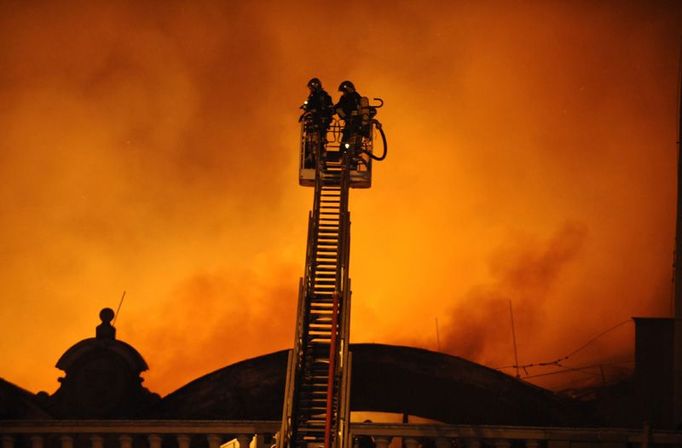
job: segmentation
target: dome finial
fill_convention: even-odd
[[[115,339],[116,330],[111,324],[115,314],[111,308],[104,308],[100,311],[99,316],[102,323],[96,327],[96,338],[101,339]]]

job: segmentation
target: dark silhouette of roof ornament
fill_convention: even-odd
[[[96,327],[96,339],[115,339],[116,335],[116,330],[111,323],[114,317],[114,311],[110,308],[105,308],[100,311],[99,316],[102,322],[101,324]]]
[[[115,314],[111,308],[103,308],[99,314],[101,322],[96,328],[95,337],[82,340],[68,349],[57,362],[56,366],[67,374],[59,379],[60,387],[50,398],[50,412],[58,418],[129,418],[140,414],[159,399],[158,395],[152,393],[142,386],[143,378],[139,375],[148,369],[148,365],[138,351],[130,345],[116,338],[116,329],[111,323]]]

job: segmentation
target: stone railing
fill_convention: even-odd
[[[164,448],[187,448],[194,447],[219,448],[227,442],[237,440],[239,447],[264,448],[266,435],[268,442],[280,426],[280,421],[224,421],[162,420],[46,420],[44,421],[0,421],[0,436],[2,440],[2,448]],[[235,445],[228,448],[240,448]]]
[[[4,448],[221,448],[269,448],[272,443],[272,437],[279,429],[280,421],[230,421],[152,420],[119,421],[111,420],[50,420],[46,421],[0,421],[0,437]],[[416,448],[615,448],[682,447],[682,432],[643,429],[526,427],[508,426],[408,424],[352,423],[349,440],[353,440],[354,448],[386,448],[391,447]]]
[[[362,423],[353,423],[351,427],[351,440],[355,441],[356,448],[364,448],[363,443],[378,448],[387,448],[396,438],[400,438],[401,446],[405,448],[491,448],[591,448],[682,447],[682,432],[651,430],[646,427],[642,430],[615,428],[575,428],[463,425],[384,424]]]

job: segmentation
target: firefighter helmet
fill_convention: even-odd
[[[341,83],[338,90],[341,92],[350,92],[355,91],[355,87],[351,81],[346,80]]]
[[[313,90],[317,90],[321,88],[322,87],[321,82],[318,78],[314,77],[315,78],[310,79],[307,84],[308,87]]]

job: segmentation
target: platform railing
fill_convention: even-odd
[[[42,421],[0,421],[0,437],[3,448],[80,448],[219,448],[227,443],[226,448],[269,448],[273,442],[273,437],[280,427],[280,421],[219,421],[197,420],[46,420]],[[469,425],[354,423],[350,427],[349,436],[354,448],[386,448],[390,447],[415,448],[629,448],[682,447],[682,431],[615,428],[575,428]]]

